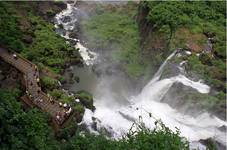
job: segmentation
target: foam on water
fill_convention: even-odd
[[[222,126],[227,126],[226,121],[221,120],[207,113],[204,113],[196,117],[185,115],[172,108],[167,104],[159,102],[165,95],[174,83],[181,83],[194,89],[201,93],[209,93],[210,87],[200,81],[193,81],[182,74],[172,77],[163,79],[160,80],[163,70],[169,60],[175,56],[176,52],[173,52],[163,63],[152,79],[150,81],[142,90],[140,94],[132,97],[128,97],[128,104],[116,105],[119,101],[118,97],[118,93],[114,93],[111,88],[106,87],[101,84],[96,87],[97,91],[94,95],[94,104],[97,109],[93,112],[86,108],[82,123],[87,124],[89,130],[97,134],[98,132],[94,131],[92,127],[93,121],[92,117],[97,118],[97,126],[98,130],[104,127],[110,132],[112,133],[113,138],[119,138],[129,130],[134,122],[138,122],[141,116],[144,124],[149,128],[154,128],[154,123],[157,119],[161,119],[165,125],[175,131],[175,127],[179,128],[182,136],[186,137],[191,142],[189,147],[194,148],[206,149],[203,145],[198,142],[198,140],[211,137],[223,144],[226,145],[226,133],[217,129]],[[72,4],[67,4],[67,9],[63,11],[56,16],[56,23],[55,27],[58,28],[61,23],[66,33],[65,35],[61,34],[65,39],[78,41],[78,39],[69,38],[69,32],[75,28],[75,24],[77,21],[76,15],[77,8]],[[97,54],[90,51],[79,42],[75,46],[75,48],[80,48],[79,52],[87,65],[92,65],[97,58]],[[64,23],[62,19],[67,16],[70,17],[70,21]],[[106,85],[110,84],[109,81],[103,81]],[[177,56],[181,56],[179,52]],[[149,116],[151,112],[152,117]],[[179,67],[181,67],[182,63]]]
[[[83,121],[88,125],[93,124],[89,118],[94,117],[99,119],[98,128],[105,127],[110,130],[113,134],[113,138],[120,138],[123,134],[128,132],[134,122],[138,122],[141,117],[144,124],[149,128],[154,128],[154,123],[157,119],[161,119],[165,125],[169,127],[170,129],[175,130],[175,127],[179,128],[182,136],[186,137],[191,143],[191,148],[196,146],[201,149],[205,149],[203,145],[195,141],[202,139],[206,139],[211,137],[223,144],[226,145],[226,137],[225,133],[217,129],[223,125],[227,125],[225,121],[219,119],[207,113],[204,113],[196,117],[191,116],[179,113],[176,109],[174,109],[167,104],[159,102],[162,98],[168,91],[174,83],[179,82],[196,90],[201,93],[209,93],[210,87],[207,85],[198,81],[193,81],[181,74],[173,77],[159,80],[164,67],[168,60],[174,56],[175,52],[170,55],[160,68],[151,81],[144,87],[140,94],[129,99],[130,104],[116,107],[114,107],[115,100],[109,95],[102,94],[104,96],[95,97],[94,104],[96,108],[95,112],[93,113],[86,109],[85,114]],[[153,117],[151,119],[150,114],[151,113]],[[103,101],[108,101],[106,103]]]
[[[72,31],[75,27],[77,20],[77,10],[78,10],[75,6],[74,8],[74,3],[70,4],[67,4],[67,8],[55,16],[56,20],[55,28],[59,29],[60,27],[58,26],[62,25],[64,30],[66,31],[65,36],[62,32],[61,36],[68,40],[72,40],[76,42],[77,42],[74,46],[75,48],[79,48],[79,52],[84,61],[85,64],[88,65],[92,65],[97,58],[97,54],[96,53],[91,51],[85,47],[80,43],[78,39],[74,38],[70,38],[69,35],[70,31]],[[65,22],[62,20],[66,17],[70,18],[70,20]]]

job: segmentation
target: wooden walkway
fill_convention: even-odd
[[[26,85],[26,95],[22,96],[22,100],[27,104],[30,106],[35,106],[44,111],[50,114],[54,123],[55,124],[59,127],[62,127],[64,123],[73,114],[72,108],[70,106],[64,107],[57,101],[56,101],[49,96],[49,98],[43,91],[42,93],[39,81],[39,72],[37,66],[26,59],[22,57],[21,57],[17,54],[7,50],[0,48],[0,58],[6,62],[10,64],[16,68],[23,74]]]

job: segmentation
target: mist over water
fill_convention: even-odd
[[[83,46],[80,52],[87,67],[80,69],[74,67],[73,72],[80,77],[80,83],[76,83],[69,88],[75,91],[84,89],[92,93],[94,97],[94,105],[96,109],[93,113],[88,109],[86,109],[82,123],[86,124],[90,131],[98,133],[97,132],[104,128],[109,132],[113,138],[119,138],[123,135],[128,132],[134,122],[139,122],[140,117],[147,128],[154,128],[156,119],[161,119],[166,126],[175,131],[175,127],[179,128],[182,136],[186,137],[191,143],[191,148],[198,147],[201,149],[205,149],[205,147],[197,142],[201,139],[206,139],[211,137],[223,144],[226,145],[226,133],[219,130],[218,128],[222,126],[227,126],[227,122],[219,119],[217,117],[213,116],[206,112],[200,113],[196,118],[179,112],[178,110],[171,107],[167,104],[161,102],[162,99],[174,83],[180,83],[191,88],[196,90],[197,92],[206,94],[210,92],[210,87],[207,85],[199,81],[193,81],[186,77],[184,73],[184,69],[180,66],[183,62],[177,67],[181,70],[178,75],[166,78],[160,79],[163,71],[168,61],[175,57],[177,52],[174,51],[163,63],[153,77],[144,87],[141,91],[137,91],[135,86],[131,83],[125,75],[116,69],[111,69],[111,73],[106,73],[106,71],[112,64],[104,59],[106,61],[102,61],[103,59],[102,53],[90,51]],[[62,24],[60,20],[67,16],[71,17],[71,23],[64,23],[64,29],[68,32],[72,31],[77,20],[77,16],[72,14],[76,14],[78,9],[72,4],[68,4],[67,9],[56,16],[57,24]],[[92,118],[96,118],[97,131],[93,127],[94,121]],[[101,74],[97,77],[95,73],[97,70]],[[62,36],[69,40],[67,34]],[[74,47],[83,45],[79,43]],[[149,116],[151,112],[152,117]]]

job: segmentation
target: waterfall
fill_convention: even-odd
[[[91,65],[95,63],[93,62],[97,59],[97,55],[96,53],[91,51],[81,44],[78,39],[74,38],[70,38],[69,33],[73,31],[75,29],[77,21],[78,21],[77,19],[78,9],[75,7],[74,6],[76,2],[75,0],[75,2],[71,4],[67,3],[67,8],[58,14],[56,15],[55,19],[56,19],[55,23],[55,27],[58,31],[59,29],[59,34],[67,40],[71,40],[75,42],[74,47],[77,49],[79,49],[79,52],[83,60],[86,65]],[[65,21],[64,20],[65,18],[69,18],[69,20]],[[63,28],[63,31],[61,31],[62,29],[60,28],[61,24]]]
[[[166,126],[175,131],[175,127],[179,128],[182,136],[186,137],[191,142],[191,148],[199,147],[201,149],[205,149],[205,147],[197,142],[201,139],[206,139],[211,137],[226,146],[226,134],[218,129],[220,126],[227,126],[226,121],[221,120],[207,113],[200,114],[199,116],[195,117],[183,114],[179,112],[165,103],[159,102],[163,98],[174,83],[181,83],[185,86],[188,86],[203,94],[209,93],[211,87],[199,81],[193,81],[185,76],[183,68],[180,66],[186,62],[182,62],[179,66],[182,72],[177,75],[172,77],[161,79],[160,78],[165,67],[170,59],[172,59],[176,54],[175,50],[163,63],[153,77],[142,90],[138,95],[126,96],[124,89],[124,79],[114,76],[101,77],[95,88],[94,97],[94,105],[96,109],[93,113],[89,109],[85,109],[85,113],[81,124],[86,124],[88,128],[92,132],[99,134],[93,127],[95,120],[98,131],[104,128],[110,132],[113,138],[121,138],[122,135],[128,132],[134,122],[138,122],[141,115],[142,120],[146,127],[150,128],[154,128],[155,119],[161,119]],[[97,58],[98,54],[89,50],[85,47],[76,39],[70,38],[69,34],[75,27],[77,20],[77,8],[72,4],[67,4],[67,9],[63,11],[56,16],[56,29],[60,29],[60,25],[62,24],[63,28],[66,32],[65,34],[61,33],[61,36],[68,40],[76,41],[75,48],[80,48],[79,51],[86,65],[92,65]],[[70,17],[70,22],[65,22],[63,21],[64,17]],[[153,118],[149,117],[151,112]]]
[[[163,70],[163,69],[167,63],[175,54],[174,51],[163,63],[158,70],[154,76],[138,95],[128,98],[130,104],[126,105],[120,105],[115,106],[117,100],[112,97],[112,94],[105,94],[107,91],[111,93],[107,88],[104,89],[98,86],[99,92],[103,92],[103,94],[98,96],[94,95],[94,104],[96,108],[94,113],[87,109],[86,108],[85,114],[83,119],[83,123],[87,124],[90,128],[93,123],[92,117],[98,118],[97,127],[98,129],[105,128],[112,133],[113,138],[120,138],[123,134],[127,133],[130,128],[134,122],[138,122],[140,116],[142,116],[142,120],[146,127],[150,128],[154,128],[155,119],[161,119],[166,126],[175,131],[175,127],[179,128],[181,132],[181,136],[185,137],[190,141],[191,145],[191,149],[197,147],[201,149],[205,149],[205,146],[201,145],[198,141],[201,139],[206,139],[211,137],[223,144],[226,145],[226,137],[225,132],[221,132],[218,128],[222,126],[226,126],[227,124],[225,121],[221,120],[216,117],[212,116],[208,113],[203,113],[196,117],[193,117],[188,115],[182,114],[175,109],[169,106],[168,104],[159,102],[162,98],[166,94],[173,84],[179,82],[196,90],[201,93],[209,93],[210,87],[207,85],[198,81],[192,81],[182,74],[172,77],[159,80]],[[154,118],[149,117],[150,112]]]
[[[159,68],[157,72],[155,74],[150,83],[150,84],[158,80],[160,79],[158,78],[160,78],[164,68],[169,60],[176,54],[176,51],[174,51],[174,52],[170,54],[167,58],[162,64]]]

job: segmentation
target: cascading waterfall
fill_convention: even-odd
[[[161,79],[160,78],[165,67],[168,61],[175,56],[177,52],[175,51],[165,60],[149,83],[143,88],[140,94],[125,98],[119,98],[122,94],[112,90],[113,83],[123,83],[118,78],[110,77],[100,79],[94,91],[94,104],[96,109],[93,113],[88,109],[86,109],[82,123],[86,124],[91,131],[98,133],[92,127],[94,123],[94,118],[96,118],[97,131],[103,128],[112,133],[112,138],[119,138],[128,131],[134,122],[138,122],[141,115],[142,120],[146,127],[153,129],[155,120],[154,118],[161,119],[166,126],[175,131],[175,127],[179,128],[182,136],[186,137],[191,143],[191,148],[199,146],[200,149],[205,149],[205,147],[197,142],[199,140],[211,137],[223,144],[226,145],[226,137],[225,132],[221,132],[218,128],[222,126],[227,126],[226,122],[208,114],[210,113],[203,113],[196,117],[194,117],[180,113],[165,103],[161,103],[160,101],[165,95],[174,83],[181,83],[194,89],[201,93],[209,93],[211,87],[199,81],[193,81],[189,79],[184,75],[184,70],[180,67],[184,62],[179,65],[181,72],[179,75],[173,77]],[[61,34],[64,38],[78,41],[78,39],[73,39],[68,36],[73,29],[77,20],[75,16],[77,9],[73,4],[67,4],[67,9],[63,11],[56,16],[56,28],[59,29],[59,25],[62,24],[66,34]],[[77,43],[75,47],[80,49],[80,53],[84,60],[85,64],[92,65],[97,58],[97,53],[92,52],[85,48],[81,43]],[[61,19],[66,16],[70,17],[71,21],[64,23]],[[150,113],[152,114],[153,118],[150,117]]]
[[[74,47],[79,49],[79,52],[83,59],[85,64],[88,65],[92,65],[96,59],[97,58],[97,54],[96,53],[89,50],[80,43],[78,39],[69,37],[69,33],[74,30],[77,21],[77,14],[78,12],[76,7],[74,7],[76,0],[75,2],[71,4],[67,3],[67,8],[58,14],[57,14],[55,18],[56,18],[55,27],[56,29],[60,30],[60,27],[58,26],[62,25],[63,29],[65,32],[66,33],[61,33],[59,34],[67,40],[72,40],[76,42],[76,43],[74,46]],[[70,18],[69,21],[64,21],[62,20],[66,17]]]
[[[197,142],[201,139],[206,139],[210,137],[225,145],[226,145],[226,137],[225,132],[221,132],[218,128],[224,125],[226,127],[227,123],[207,113],[203,113],[196,117],[193,117],[179,113],[176,109],[171,108],[168,104],[162,103],[160,101],[174,83],[179,82],[196,90],[201,93],[209,93],[210,89],[208,85],[201,83],[200,81],[196,82],[189,79],[182,74],[172,77],[159,80],[161,75],[161,74],[168,60],[175,56],[175,52],[171,54],[161,66],[158,71],[147,85],[143,89],[139,95],[129,98],[130,105],[124,105],[115,107],[116,100],[115,100],[110,96],[112,95],[95,97],[95,104],[96,109],[94,113],[87,109],[84,116],[83,122],[91,127],[93,123],[92,117],[98,118],[98,128],[104,127],[112,132],[114,138],[119,138],[128,131],[134,122],[138,122],[141,116],[144,124],[149,128],[154,128],[154,122],[156,121],[154,118],[162,120],[164,124],[174,131],[176,127],[180,129],[181,135],[187,138],[192,143],[191,148],[198,147],[201,149],[205,149],[205,147]],[[153,118],[150,117],[150,113],[152,114]]]
[[[162,64],[158,70],[155,74],[151,81],[150,80],[149,84],[146,85],[148,85],[151,84],[156,81],[160,79],[162,73],[165,66],[169,59],[170,60],[176,53],[176,52],[175,50],[172,54],[167,57],[167,58]]]

